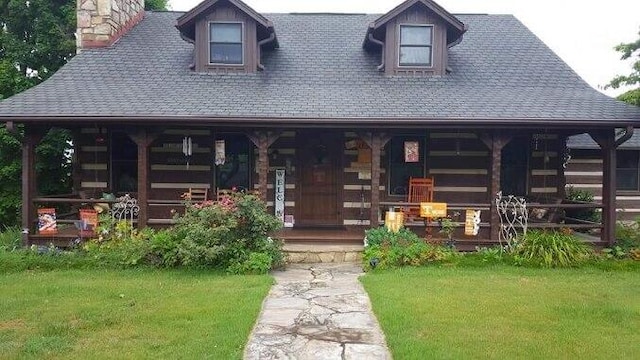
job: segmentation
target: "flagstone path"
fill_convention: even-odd
[[[245,350],[244,359],[250,360],[293,359],[305,360],[310,359],[344,360],[361,359],[391,359],[383,334],[377,321],[371,310],[369,298],[358,280],[363,271],[358,265],[350,263],[332,263],[328,264],[289,264],[286,270],[274,272],[276,281],[263,305],[261,313]]]

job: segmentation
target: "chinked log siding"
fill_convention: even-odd
[[[163,131],[151,145],[149,155],[149,199],[176,201],[173,205],[154,205],[149,207],[149,219],[171,219],[171,210],[180,208],[179,204],[180,196],[191,187],[210,189],[211,198],[215,193],[214,139],[220,132],[215,129],[170,128]],[[436,182],[434,201],[453,203],[491,203],[495,194],[490,194],[490,151],[475,133],[446,131],[440,132],[425,132],[424,136],[426,149],[424,158],[425,176],[433,176]],[[345,146],[349,142],[362,140],[355,132],[346,131],[341,133],[344,138],[341,151],[341,169],[342,183],[339,188],[341,220],[345,226],[371,224],[372,214],[380,221],[383,214],[371,207],[371,164],[358,164],[359,150]],[[77,139],[79,173],[83,189],[96,195],[112,189],[109,135],[88,128],[81,131],[84,135]],[[295,214],[296,205],[300,203],[296,189],[298,156],[295,130],[281,131],[277,139],[268,149],[269,168],[266,184],[266,197],[269,212],[273,212],[275,169],[285,169],[285,214]],[[538,150],[532,149],[528,171],[528,194],[550,197],[557,195],[559,158],[556,139],[549,139],[538,142]],[[397,196],[389,195],[389,144],[381,149],[380,167],[379,201],[405,202],[405,195]],[[251,166],[252,174],[251,178],[254,189],[259,187],[258,148],[254,146]],[[182,140],[184,136],[191,136],[193,144],[193,155],[187,160],[182,151]],[[601,172],[601,161],[584,164]],[[489,220],[488,210],[483,217],[484,222]],[[96,144],[97,139],[105,138],[103,142]],[[567,175],[571,177],[573,172],[569,169]]]

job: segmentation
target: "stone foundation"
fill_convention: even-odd
[[[321,251],[311,252],[313,251],[299,252],[285,251],[286,259],[287,263],[341,263],[343,262],[358,263],[362,261],[362,251]]]

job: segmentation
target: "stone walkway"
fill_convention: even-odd
[[[335,263],[331,264],[290,264],[285,271],[274,272],[276,282],[264,303],[261,313],[245,350],[244,358],[248,360],[287,359],[337,359],[341,360],[362,359],[391,359],[382,331],[372,311],[369,298],[357,278],[363,273],[359,265],[347,263]]]

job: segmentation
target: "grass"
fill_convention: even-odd
[[[394,359],[566,359],[570,358],[583,359],[640,359],[640,271],[605,271],[593,268],[581,269],[532,269],[503,266],[486,266],[482,268],[448,267],[406,268],[391,271],[367,274],[361,280],[370,296],[374,310],[384,331]]]
[[[118,358],[126,359],[155,358],[240,359],[250,331],[260,310],[261,304],[272,283],[270,276],[226,276],[204,271],[159,271],[147,269],[127,270],[76,270],[0,272],[0,359],[95,359]]]

